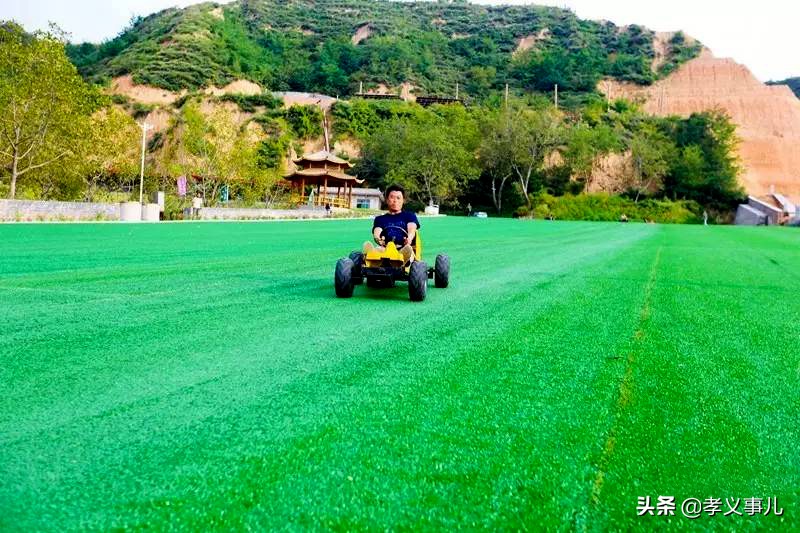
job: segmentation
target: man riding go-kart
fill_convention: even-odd
[[[372,231],[374,240],[378,245],[377,249],[369,242],[364,242],[363,251],[366,254],[373,250],[384,251],[387,242],[393,242],[408,263],[414,259],[413,246],[416,237],[417,231],[421,226],[417,217],[413,212],[401,210],[404,203],[404,189],[397,185],[393,185],[388,188],[386,193],[388,212],[375,218]]]
[[[376,246],[369,242],[364,243],[363,252],[352,252],[349,258],[341,259],[337,262],[335,276],[335,285],[337,297],[352,297],[354,285],[362,283],[366,277],[368,287],[393,287],[396,281],[407,281],[409,285],[409,295],[412,302],[425,300],[428,278],[434,278],[435,286],[439,288],[447,287],[449,280],[449,257],[440,253],[436,258],[435,268],[429,269],[422,259],[422,245],[418,230],[422,226],[414,213],[402,210],[404,199],[404,191],[402,187],[394,185],[388,188],[386,193],[388,212],[375,218],[372,232]]]

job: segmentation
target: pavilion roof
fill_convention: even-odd
[[[304,162],[328,162],[352,168],[353,167],[352,163],[340,158],[325,150],[323,150],[309,154],[305,154],[299,158],[293,160],[294,163],[299,165]]]
[[[327,178],[329,186],[336,186],[337,181],[357,184],[361,184],[365,181],[356,177],[336,170],[320,168],[309,168],[296,171],[284,178],[290,181],[298,181],[304,178],[307,184],[316,183],[320,183]]]

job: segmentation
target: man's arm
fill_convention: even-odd
[[[405,244],[410,245],[414,240],[418,227],[415,222],[407,222],[407,235]]]
[[[383,219],[383,215],[375,217],[373,221],[373,226],[372,230],[373,240],[380,246],[384,246],[385,242],[385,239],[381,239],[381,233],[383,230],[383,225],[382,221]]]
[[[381,232],[384,230],[380,227],[376,226],[377,227],[374,227],[372,232],[373,236],[375,242],[381,246],[385,246],[385,240],[382,236],[381,238]]]
[[[417,217],[413,212],[407,212],[408,219],[407,226],[407,232],[408,236],[405,243],[409,245],[413,243],[416,236],[417,232],[421,226]]]

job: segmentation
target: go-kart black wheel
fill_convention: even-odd
[[[352,283],[355,285],[359,285],[363,283],[364,279],[361,270],[364,263],[364,253],[357,251],[353,251],[348,257],[353,261],[354,265],[352,273]]]
[[[436,256],[434,272],[434,282],[436,288],[447,288],[449,283],[450,263],[448,255],[440,254]]]
[[[409,296],[411,301],[423,301],[426,297],[428,273],[427,265],[421,261],[414,261],[410,267],[408,284],[409,290]]]
[[[348,298],[352,296],[354,288],[353,284],[352,275],[354,264],[352,260],[348,258],[342,258],[337,261],[335,272],[335,288],[336,296],[340,298]]]

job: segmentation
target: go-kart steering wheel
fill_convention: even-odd
[[[389,226],[381,230],[380,237],[384,239],[385,244],[388,244],[388,242],[393,242],[399,246],[403,246],[408,235],[407,231],[401,227],[397,226]]]

